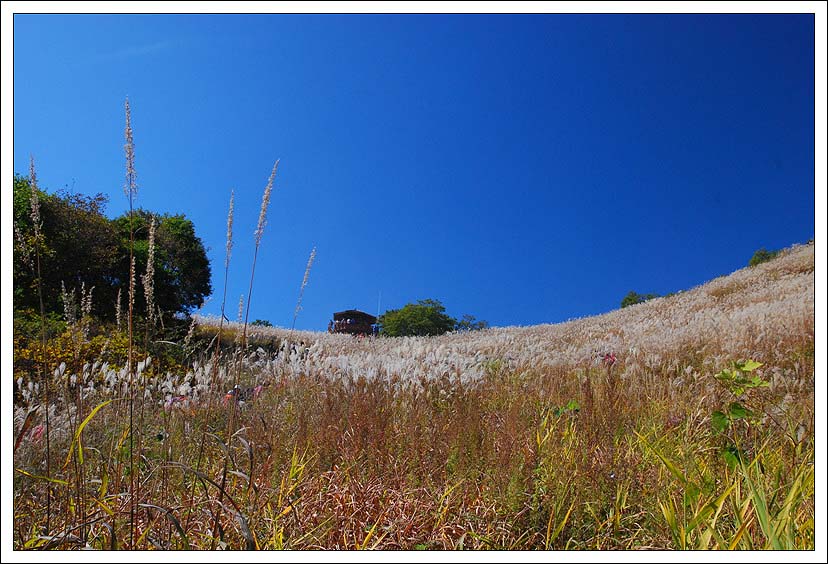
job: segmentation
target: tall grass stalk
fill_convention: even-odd
[[[145,296],[146,316],[144,324],[144,350],[149,352],[151,339],[154,331],[155,313],[154,288],[154,273],[156,225],[156,217],[151,215],[148,236],[148,253],[145,273],[141,278]],[[138,429],[144,430],[145,401],[147,376],[142,374],[140,389],[141,387]],[[143,452],[143,432],[140,432],[138,438],[138,453]],[[167,472],[164,472],[165,492]]]
[[[125,137],[126,179],[124,190],[129,203],[130,244],[129,249],[130,255],[128,309],[128,342],[127,369],[129,381],[129,431],[130,459],[129,463],[130,473],[130,545],[134,550],[135,534],[135,517],[136,489],[134,445],[134,398],[135,394],[134,381],[134,375],[132,367],[133,355],[133,313],[135,294],[134,228],[133,221],[134,199],[137,195],[137,178],[134,159],[134,145],[130,106],[128,96],[125,101]]]
[[[230,262],[232,253],[233,239],[234,203],[234,190],[231,189],[231,193],[228,211],[227,222],[225,268],[223,286],[224,284],[221,308],[221,317],[218,332],[216,338],[216,347],[214,352],[211,370],[212,377],[210,382],[215,382],[220,360],[221,341],[223,334],[224,321],[227,319],[225,313]],[[202,421],[202,434],[196,464],[195,470],[200,472],[200,467],[205,445],[207,432],[207,426],[206,421]],[[190,502],[185,523],[188,527],[192,511],[192,501],[195,495],[196,483],[194,479],[190,491]]]
[[[254,235],[255,243],[249,288],[247,296],[247,303],[244,320],[243,330],[242,347],[246,347],[247,341],[247,329],[254,277],[259,247],[263,236],[266,220],[273,184],[279,163],[278,158],[273,167],[267,184],[264,191],[257,226]]]
[[[242,332],[241,349],[245,350],[247,343],[247,330],[250,306],[258,252],[266,223],[267,211],[269,206],[273,184],[279,163],[278,158],[273,167],[263,194],[259,217],[254,235],[255,246],[245,313]],[[223,495],[226,484],[230,453],[228,448],[225,456],[218,502],[219,508],[217,513],[213,531],[213,539],[211,548],[214,548],[215,538],[218,531],[221,516]],[[237,398],[230,402],[230,410],[227,428],[227,444],[230,445],[234,431],[237,402]],[[241,368],[240,360],[234,373],[234,388],[238,385]]]
[[[149,347],[150,332],[154,325],[156,315],[154,301],[154,271],[155,249],[156,219],[154,215],[151,218],[148,235],[148,253],[146,269],[145,273],[142,277],[142,283],[144,290],[146,305],[145,347]]]
[[[295,327],[295,323],[300,310],[301,310],[301,304],[305,288],[308,282],[310,271],[316,255],[316,247],[314,247],[311,252],[309,258],[304,275],[299,294],[296,307],[294,313],[291,329],[292,331]]]
[[[50,380],[46,366],[46,331],[45,310],[43,298],[40,249],[42,240],[40,206],[38,192],[37,179],[33,156],[30,155],[30,186],[31,190],[30,213],[34,231],[34,241],[36,276],[40,315],[40,359],[39,366],[43,390],[45,417],[45,425],[46,447],[45,451],[46,465],[46,479],[51,480],[51,435],[50,414],[51,392]],[[51,511],[52,493],[51,482],[47,480],[47,512],[46,527],[47,533],[51,531]]]
[[[122,322],[122,289],[118,288],[116,300],[116,306],[115,310],[116,316],[116,327],[119,332],[121,330]]]
[[[224,322],[227,318],[225,313],[227,293],[227,283],[229,275],[229,267],[231,258],[233,242],[234,199],[234,190],[231,191],[227,220],[226,249],[224,279],[223,286],[224,284],[221,308],[221,315],[217,337],[212,370],[214,377],[218,366]]]

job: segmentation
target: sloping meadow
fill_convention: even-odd
[[[15,547],[22,548],[317,549],[596,549],[814,548],[814,245],[786,249],[778,258],[681,293],[597,316],[553,325],[499,328],[427,338],[366,338],[248,326],[248,350],[206,348],[186,373],[156,372],[151,358],[137,366],[143,425],[136,445],[127,441],[123,404],[130,378],[124,369],[89,360],[80,371],[55,366],[51,446],[56,472],[43,480],[43,440],[37,433],[38,382],[20,381],[15,416]],[[140,487],[132,501],[127,487],[130,447],[139,453]],[[208,337],[219,332],[218,323],[201,317],[199,331]],[[48,521],[41,507],[48,487],[55,507]],[[240,326],[224,323],[228,344]],[[226,393],[237,379],[241,386],[236,394]]]

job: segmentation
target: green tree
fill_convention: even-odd
[[[61,283],[69,293],[78,291],[83,283],[87,291],[92,287],[93,316],[109,321],[114,321],[118,289],[122,291],[122,306],[125,312],[129,281],[129,216],[125,214],[113,220],[104,217],[106,197],[100,193],[91,197],[63,191],[52,194],[39,190],[42,229],[41,268],[45,310],[49,313],[62,314]],[[196,235],[193,223],[185,215],[157,215],[154,288],[155,301],[167,318],[165,322],[177,314],[187,314],[204,303],[205,298],[211,293],[210,266],[204,245]],[[13,267],[14,305],[16,317],[39,308],[32,260],[33,228],[29,211],[31,188],[28,178],[15,174],[13,189],[14,249]],[[141,277],[146,271],[150,212],[138,209],[132,218],[135,228],[136,290],[134,311],[137,317],[144,317],[146,309]]]
[[[117,259],[118,241],[116,233],[110,222],[103,214],[107,200],[101,193],[90,197],[65,191],[50,195],[39,189],[42,228],[41,265],[44,305],[47,312],[63,312],[63,306],[60,298],[62,282],[68,292],[80,289],[81,283],[88,289],[93,287],[93,314],[100,315],[113,307],[112,271]],[[13,213],[15,236],[13,267],[14,307],[17,311],[39,308],[34,273],[30,259],[33,241],[33,228],[29,211],[31,187],[27,178],[15,174],[13,189]]]
[[[472,331],[485,329],[489,327],[488,321],[482,320],[476,320],[475,316],[466,313],[461,320],[457,321],[455,328],[458,331]]]
[[[778,250],[772,251],[767,251],[764,247],[757,250],[749,261],[748,266],[752,267],[757,265],[771,260],[778,256],[779,252]]]
[[[624,308],[633,305],[645,302],[651,299],[659,297],[659,294],[639,294],[635,291],[631,291],[621,300],[621,308]]]
[[[134,253],[136,264],[136,291],[134,311],[142,317],[146,309],[144,294],[140,285],[140,276],[145,273],[149,249],[148,239],[150,222],[154,215],[156,222],[154,296],[155,302],[165,316],[172,316],[176,314],[188,314],[203,304],[205,299],[212,292],[210,265],[203,242],[196,235],[193,223],[183,215],[155,215],[145,209],[133,210],[132,220],[134,228]],[[130,218],[127,213],[112,220],[120,241],[115,281],[127,291],[129,278],[129,248]]]
[[[251,323],[251,326],[268,327],[273,327],[272,323],[267,320],[257,319]]]
[[[415,304],[410,303],[399,309],[386,311],[379,319],[382,329],[382,334],[389,336],[428,336],[444,334],[454,329],[458,321],[444,313],[445,309],[439,300],[426,299],[420,300]]]

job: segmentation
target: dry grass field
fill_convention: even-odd
[[[426,338],[365,338],[250,326],[198,317],[189,365],[169,370],[151,358],[116,367],[97,357],[50,364],[48,381],[16,373],[13,546],[18,549],[476,549],[814,549],[814,245],[787,248],[778,258],[680,293],[598,316],[549,325],[498,328]],[[44,432],[43,386],[49,388],[49,430]]]

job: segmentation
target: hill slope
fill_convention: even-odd
[[[511,370],[569,370],[596,364],[606,352],[616,353],[628,376],[643,370],[671,374],[689,369],[705,372],[717,371],[734,359],[751,358],[798,374],[805,365],[796,360],[814,355],[814,245],[810,244],[788,248],[775,260],[753,267],[745,268],[692,289],[600,315],[556,324],[502,328],[436,337],[381,339],[359,341],[349,336],[310,332],[292,332],[276,328],[254,329],[253,338],[274,338],[305,342],[309,347],[306,355],[282,355],[276,362],[279,368],[292,373],[311,372],[326,376],[393,375],[418,378],[454,375],[466,379],[478,377],[494,363]],[[208,326],[215,323],[208,318],[201,321]]]

